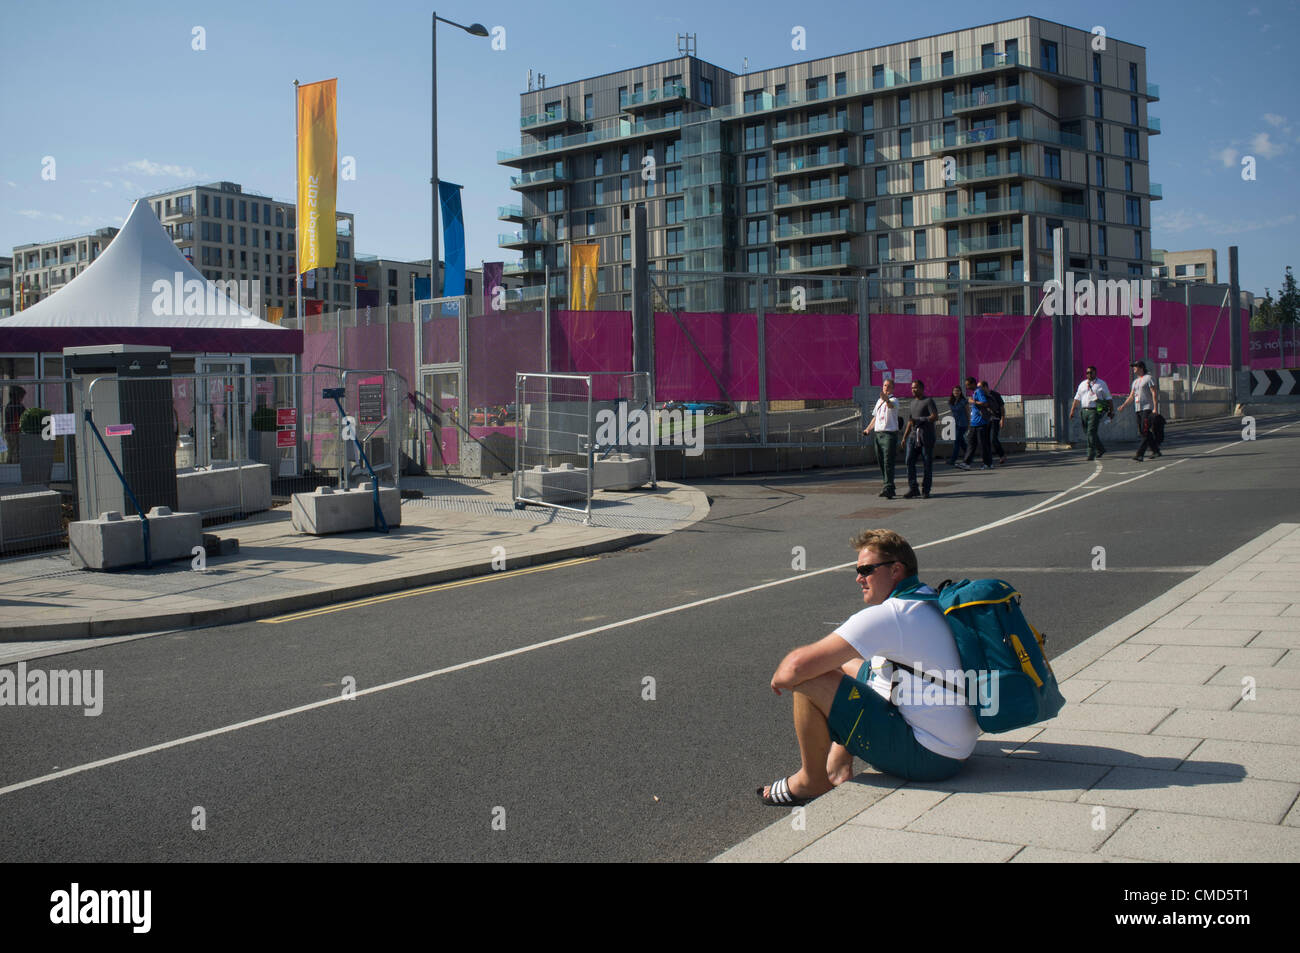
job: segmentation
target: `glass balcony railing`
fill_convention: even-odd
[[[1022,243],[1022,238],[1019,232],[1014,233],[966,238],[959,238],[956,243],[956,248],[949,251],[961,254],[1019,247]]]
[[[508,220],[514,218],[522,218],[522,205],[506,205],[498,207],[498,219],[503,220]]]
[[[858,197],[849,189],[847,180],[841,180],[838,184],[827,186],[822,186],[801,190],[778,190],[773,203],[777,206],[782,206],[808,202]]]
[[[1146,89],[1146,95],[1152,99],[1160,99],[1160,88],[1158,84],[1152,83],[1148,83]]]
[[[723,119],[804,105],[811,103],[823,103],[885,89],[891,89],[1010,67],[1033,68],[1032,59],[1026,54],[1011,54],[999,53],[987,60],[981,58],[958,61],[948,70],[941,65],[924,68],[914,74],[885,68],[878,74],[862,71],[849,74],[842,89],[823,95],[801,91],[793,91],[776,98],[765,93],[758,101],[747,104],[742,101],[713,108],[699,118],[707,120]]]
[[[509,233],[498,233],[498,247],[504,247],[537,243],[550,242],[554,239],[550,230],[540,229],[525,229]]]
[[[554,137],[546,141],[526,144],[518,150],[498,150],[498,163],[506,163],[547,152],[679,128],[681,124],[680,114],[645,120],[619,119],[616,125],[562,137]]]
[[[522,117],[520,121],[521,129],[527,129],[534,126],[543,125],[558,122],[564,122],[569,120],[569,111],[566,103],[538,114]]]
[[[989,214],[1004,214],[1014,212],[1022,212],[1028,207],[1024,196],[988,199],[949,208],[945,206],[934,206],[932,210],[933,218],[936,222],[954,219],[966,218]]]
[[[503,274],[519,274],[528,272],[534,269],[531,262],[526,260],[515,262],[508,262],[503,265]]]
[[[970,276],[976,281],[995,282],[1022,282],[1024,278],[1023,271],[1018,271],[1014,269],[1003,269],[999,270],[978,272]]]
[[[782,121],[778,121],[772,137],[773,141],[778,141],[822,134],[831,134],[848,130],[848,115],[838,115],[833,117],[823,117],[822,119],[798,124],[787,124]]]
[[[812,237],[840,232],[853,231],[852,216],[845,214],[835,218],[825,218],[803,223],[794,223],[778,224],[774,230],[776,240],[786,240]]]
[[[1054,131],[1023,123],[1018,121],[996,126],[986,126],[960,131],[945,144],[943,135],[930,137],[930,144],[932,151],[938,152],[945,148],[959,147],[1008,138],[1017,138],[1048,143],[1075,149],[1083,149],[1083,137],[1077,134]]]
[[[1163,192],[1161,184],[1152,182],[1149,186],[1149,196],[1153,199],[1163,199]]]
[[[1157,117],[1148,115],[1147,128],[1151,133],[1161,133],[1161,120]]]
[[[543,169],[532,172],[524,173],[510,177],[511,188],[523,188],[550,183],[566,183],[570,180],[568,173],[562,171],[558,172],[553,169]]]
[[[850,154],[847,147],[841,149],[790,159],[785,162],[773,162],[773,170],[775,175],[781,175],[813,170],[839,164],[847,164],[850,160]]]
[[[1001,161],[990,162],[962,167],[957,167],[955,175],[955,181],[960,182],[1005,175],[1034,175],[1034,170],[1032,162],[1024,158],[1018,158]]]
[[[1086,217],[1086,210],[1082,204],[1037,201],[1028,206],[1027,211],[1038,214],[1068,217],[1082,218]]]
[[[662,89],[654,89],[631,94],[623,108],[628,109],[664,102],[670,102],[685,99],[687,91],[684,85],[675,84],[667,86]]]
[[[784,257],[777,260],[777,272],[797,272],[813,268],[834,267],[849,267],[851,263],[851,255],[848,250],[838,252],[822,252],[800,257]]]
[[[991,91],[981,90],[975,93],[954,98],[952,106],[954,112],[966,109],[998,105],[1004,103],[1032,103],[1033,101],[1028,89],[1017,86],[1012,88],[996,89]]]

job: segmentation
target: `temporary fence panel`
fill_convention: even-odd
[[[849,314],[792,313],[765,315],[765,334],[767,381],[768,401],[806,399],[849,400],[859,382],[859,320],[857,315]]]
[[[585,523],[590,521],[595,455],[595,422],[593,396],[593,379],[590,375],[536,374],[517,374],[516,399],[519,432],[513,480],[514,499],[517,507],[533,504],[583,512]],[[609,390],[617,397],[620,382],[608,381]]]
[[[718,314],[685,312],[675,315],[666,311],[654,314],[655,395],[659,401],[753,401],[759,398],[759,351],[756,315],[729,313]]]
[[[554,310],[550,316],[551,371],[555,373],[582,374],[590,372],[619,371],[632,372],[632,329],[630,312],[621,311],[584,311]],[[607,375],[593,378],[593,386],[597,388],[594,399],[606,400],[618,397],[616,379]]]
[[[933,396],[946,394],[959,383],[958,327],[956,316],[937,315],[873,314],[870,318],[870,348],[871,360],[870,381],[873,386],[879,386],[887,376],[896,381],[920,378],[925,381],[928,393]]]

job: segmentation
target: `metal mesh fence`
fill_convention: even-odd
[[[516,403],[518,411],[518,433],[514,477],[514,496],[517,506],[534,504],[581,511],[589,522],[592,493],[594,489],[595,437],[595,411],[593,399],[593,378],[588,375],[540,374],[517,374]]]

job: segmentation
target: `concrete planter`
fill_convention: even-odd
[[[55,452],[55,441],[45,440],[38,434],[21,433],[19,437],[19,459],[21,474],[21,482],[26,485],[48,484],[51,478]]]

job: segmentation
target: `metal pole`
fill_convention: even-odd
[[[298,251],[302,246],[298,244],[301,234],[299,215],[299,196],[296,170],[295,175],[295,247],[293,251],[293,259],[295,263],[295,280],[296,286],[295,315],[299,323],[299,329],[305,332],[306,328],[303,312],[301,260]],[[294,84],[295,142],[295,170],[298,168],[299,142],[298,117],[298,93],[299,81],[295,79]]]
[[[1238,311],[1240,304],[1240,291],[1238,271],[1238,246],[1229,246],[1230,278],[1230,323],[1229,334],[1230,344],[1231,390],[1234,406],[1240,398],[1239,378],[1242,367],[1242,342],[1241,325]]]
[[[432,201],[431,222],[430,298],[440,297],[440,290],[435,287],[438,273],[439,249],[438,227],[439,217],[437,127],[436,39],[436,25],[438,18],[435,10],[432,16],[431,25],[431,194]]]
[[[756,314],[758,353],[758,369],[760,429],[760,445],[766,446],[768,442],[767,362],[767,354],[765,336],[765,315],[767,295],[767,278],[762,278],[759,282],[759,295]]]

